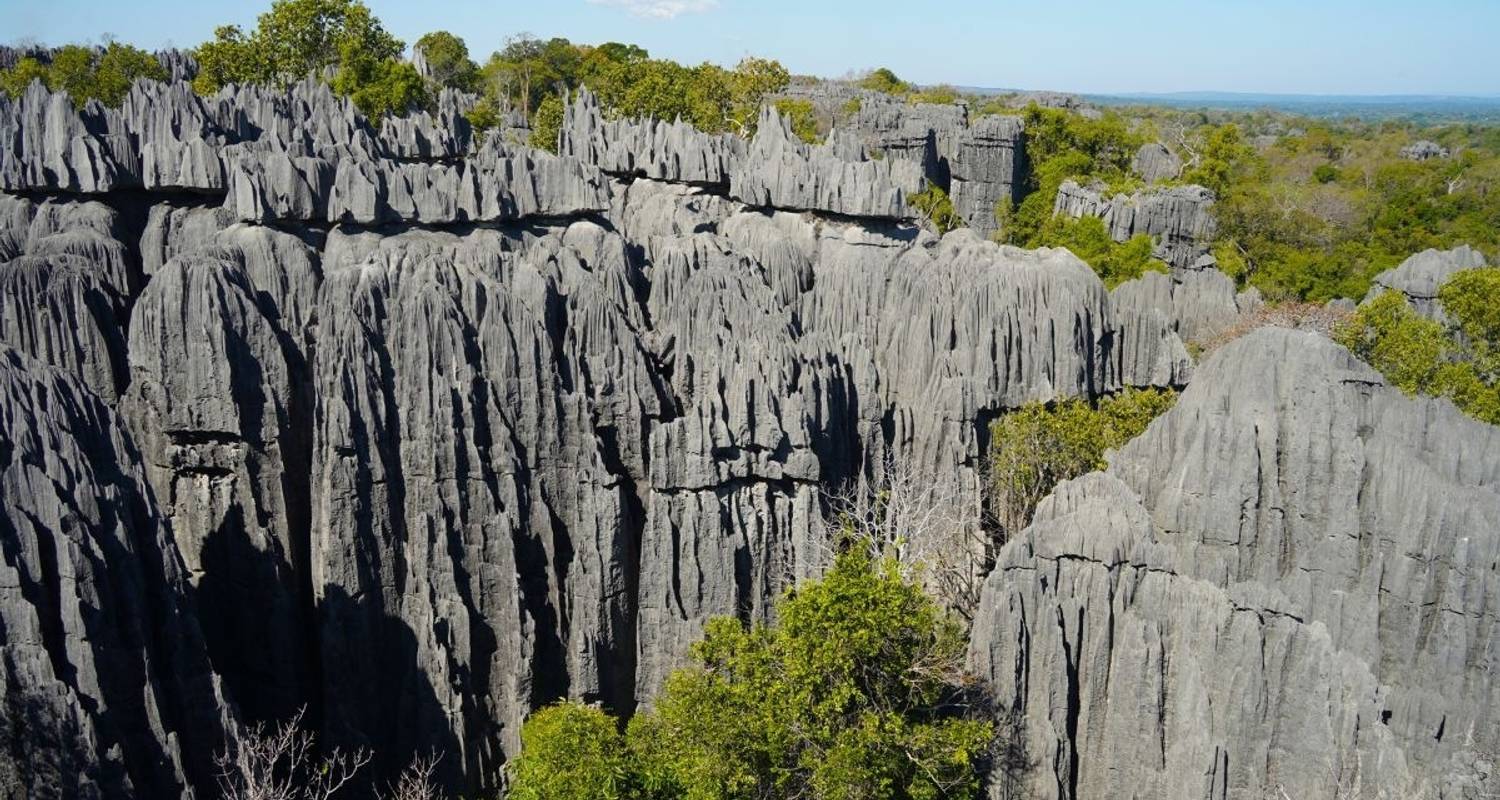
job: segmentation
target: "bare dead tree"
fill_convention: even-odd
[[[436,754],[429,754],[414,759],[403,771],[389,790],[381,795],[382,800],[438,800],[442,795],[435,783],[434,776],[440,756]]]
[[[1180,165],[1177,174],[1173,178],[1178,177],[1199,164],[1201,160],[1201,154],[1190,136],[1191,129],[1183,119],[1178,118],[1173,120],[1167,129],[1180,151],[1189,157],[1185,159],[1179,159]]]
[[[925,586],[940,603],[967,620],[972,618],[994,548],[980,520],[978,487],[967,495],[957,482],[927,476],[907,462],[886,458],[875,470],[874,475],[826,492],[825,542],[865,547],[874,558],[892,557],[901,567],[904,576]]]
[[[224,800],[327,800],[344,788],[372,760],[369,750],[344,751],[337,748],[320,757],[315,746],[315,737],[302,728],[304,710],[299,710],[294,717],[278,725],[256,724],[215,759],[219,772],[219,784]]]

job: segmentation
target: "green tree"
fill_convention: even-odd
[[[871,71],[856,83],[860,87],[869,90],[894,95],[903,95],[910,91],[912,87],[900,79],[890,68],[880,67]]]
[[[1447,397],[1467,414],[1492,424],[1500,424],[1500,358],[1497,354],[1500,313],[1494,309],[1494,291],[1500,287],[1500,268],[1459,272],[1440,289],[1440,299],[1452,320],[1451,327],[1419,315],[1399,292],[1387,291],[1361,306],[1357,313],[1335,331],[1335,339],[1384,375],[1389,382],[1406,393]]]
[[[598,708],[570,702],[563,702],[538,710],[527,719],[522,728],[522,753],[509,767],[511,779],[510,800],[625,800],[639,797],[635,783],[635,764],[616,721]]]
[[[966,690],[960,668],[964,645],[960,628],[916,586],[902,580],[894,561],[872,562],[862,547],[840,554],[824,579],[808,582],[777,603],[777,624],[746,627],[732,618],[711,620],[703,641],[693,648],[694,665],[673,673],[653,709],[631,721],[628,742],[641,757],[646,784],[662,789],[660,796],[712,800],[747,797],[801,797],[830,800],[974,797],[980,785],[981,765],[994,737],[994,727]]]
[[[401,114],[428,103],[427,84],[412,64],[388,58],[382,59],[366,56],[352,50],[352,45],[344,45],[351,50],[342,57],[342,65],[332,84],[334,90],[349,97],[366,117],[376,122],[388,115]]]
[[[964,220],[956,211],[948,195],[941,188],[934,184],[929,184],[923,191],[908,197],[908,204],[933,226],[939,234],[945,234],[964,225]]]
[[[1171,390],[1131,389],[1102,399],[1095,406],[1079,399],[1067,399],[1052,404],[1032,403],[998,418],[991,426],[992,505],[1007,535],[1014,535],[1030,524],[1037,505],[1058,483],[1106,467],[1105,454],[1141,434],[1151,421],[1171,407],[1177,397]]]
[[[1112,289],[1124,282],[1138,278],[1150,271],[1168,273],[1167,266],[1153,257],[1154,244],[1149,236],[1141,233],[1122,243],[1113,241],[1102,219],[1094,217],[1071,218],[1055,216],[1045,222],[1037,238],[1048,246],[1067,248],[1090,266],[1100,277],[1106,287]]]
[[[369,86],[366,96],[387,98],[379,102],[366,99],[365,104],[375,108],[401,94],[406,75],[385,63],[398,60],[405,45],[389,33],[360,0],[275,0],[269,10],[258,17],[256,29],[248,34],[236,26],[223,26],[215,30],[215,38],[195,50],[201,68],[193,86],[201,93],[210,93],[229,83],[269,83],[284,87],[331,67],[336,69],[335,90],[350,96]]]
[[[754,57],[745,57],[727,77],[732,105],[730,116],[741,130],[752,132],[762,106],[771,95],[783,91],[790,81],[790,74],[778,61]]]
[[[213,39],[200,45],[193,51],[199,66],[199,70],[193,81],[194,90],[200,94],[212,94],[225,85],[241,83],[268,82],[271,74],[269,62],[258,49],[256,39],[242,30],[239,26],[228,25],[215,28]]]
[[[33,81],[40,80],[46,85],[49,77],[48,68],[33,57],[24,57],[10,68],[0,71],[0,90],[13,98],[19,98]]]
[[[930,800],[976,797],[996,726],[960,669],[965,646],[961,630],[919,587],[903,580],[894,561],[873,561],[864,548],[853,548],[838,556],[827,575],[788,592],[777,603],[775,624],[747,626],[729,617],[709,621],[703,640],[692,647],[692,664],[673,673],[652,708],[631,719],[623,744],[612,721],[600,712],[574,704],[543,708],[523,727],[523,753],[512,769],[512,798],[628,798],[659,800],[737,800],[741,798],[805,798],[809,800]]]
[[[50,64],[43,64],[34,58],[22,58],[16,65],[0,73],[0,88],[14,96],[19,96],[33,80],[40,79],[50,90],[67,92],[76,106],[81,108],[90,100],[97,100],[108,106],[119,107],[137,78],[165,80],[169,75],[153,55],[137,48],[112,41],[104,49],[68,44],[53,52]]]
[[[958,101],[960,96],[956,88],[950,85],[942,84],[911,93],[908,97],[910,103],[926,103],[944,105],[952,104]]]
[[[1026,247],[1050,246],[1056,244],[1047,237],[1058,230],[1048,226],[1058,190],[1064,181],[1071,178],[1086,183],[1103,183],[1107,190],[1124,191],[1137,187],[1138,181],[1129,172],[1131,159],[1144,141],[1143,135],[1133,131],[1119,114],[1109,111],[1093,119],[1061,109],[1044,108],[1032,103],[1023,113],[1027,136],[1027,155],[1032,167],[1027,184],[1028,193],[1018,205],[1002,199],[996,210],[1001,240]]]
[[[813,145],[822,139],[815,107],[809,100],[787,98],[775,100],[774,105],[780,115],[789,121],[793,133],[803,141]]]
[[[470,58],[468,49],[463,39],[447,31],[436,31],[424,35],[414,44],[414,50],[421,52],[427,66],[431,80],[439,88],[449,87],[471,92],[478,86],[480,78],[478,65]]]
[[[542,100],[532,118],[529,142],[531,146],[554,153],[558,152],[561,129],[564,116],[564,106],[558,95],[549,95]]]

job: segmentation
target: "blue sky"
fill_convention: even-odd
[[[1088,92],[1153,92],[1203,90],[1292,93],[1500,95],[1500,0],[1075,0],[1068,2],[989,0],[819,2],[807,0],[365,0],[391,30],[409,42],[431,29],[448,29],[464,37],[480,61],[508,36],[521,31],[593,43],[614,40],[640,44],[656,55],[694,63],[705,60],[730,63],[749,53],[777,58],[795,72],[832,76],[883,64],[916,82]],[[145,47],[190,46],[210,36],[213,26],[230,22],[251,26],[266,2],[212,2],[208,0],[0,0],[0,43],[31,37],[47,43],[96,39],[106,33]]]

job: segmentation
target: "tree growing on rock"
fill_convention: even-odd
[[[138,48],[116,42],[110,42],[102,48],[79,45],[67,45],[57,49],[46,65],[34,57],[21,58],[14,66],[0,72],[0,89],[13,97],[19,97],[34,80],[41,80],[51,91],[67,91],[76,107],[82,108],[89,100],[97,100],[107,106],[118,107],[137,78],[164,80],[168,77],[165,69],[154,56]]]
[[[414,45],[414,52],[419,52],[427,68],[427,76],[436,88],[453,88],[465,91],[474,91],[480,83],[479,67],[470,57],[468,48],[463,39],[447,31],[436,31],[423,35]]]
[[[1033,403],[1006,414],[992,424],[990,458],[993,513],[1006,536],[1013,536],[1029,525],[1038,504],[1061,482],[1107,466],[1104,455],[1143,432],[1152,420],[1172,407],[1176,396],[1171,390],[1129,389],[1119,394],[1101,399],[1096,406],[1080,399],[1067,399],[1051,404]]]
[[[1500,424],[1500,309],[1494,299],[1500,296],[1500,267],[1459,271],[1440,287],[1439,298],[1450,320],[1446,323],[1420,316],[1398,291],[1386,291],[1363,306],[1335,332],[1335,339],[1382,373],[1392,384],[1408,393],[1447,397],[1468,415],[1492,424]]]
[[[247,33],[237,26],[217,27],[214,38],[194,50],[200,68],[193,85],[196,91],[207,95],[228,84],[259,83],[284,87],[333,68],[333,89],[351,98],[366,115],[377,119],[387,113],[405,111],[426,101],[425,85],[413,66],[400,60],[404,47],[359,0],[276,0],[268,11],[259,16],[256,29]]]
[[[652,708],[631,719],[622,744],[613,720],[597,710],[568,704],[538,711],[523,728],[523,753],[512,768],[512,796],[523,798],[628,798],[646,800],[730,800],[734,798],[805,798],[815,800],[903,800],[976,797],[989,762],[997,728],[985,700],[961,668],[965,644],[959,628],[919,587],[903,579],[894,561],[873,559],[860,547],[839,554],[827,575],[787,593],[777,604],[775,623],[748,626],[732,617],[710,620],[703,640],[692,648],[692,664],[674,673]]]

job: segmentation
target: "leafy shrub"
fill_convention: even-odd
[[[622,800],[639,796],[634,761],[615,720],[598,708],[571,702],[562,702],[538,710],[527,719],[522,729],[522,753],[509,767],[512,783],[509,798],[513,800]]]
[[[561,130],[564,117],[564,108],[561,99],[555,95],[548,95],[538,106],[533,116],[529,142],[530,146],[555,153],[559,150]]]
[[[67,91],[76,106],[81,108],[93,98],[108,106],[118,107],[137,78],[165,80],[169,75],[152,54],[131,46],[112,42],[102,49],[69,44],[54,51],[50,64],[44,64],[32,57],[20,59],[13,67],[0,72],[0,89],[13,97],[19,97],[33,80],[39,79],[53,91]]]
[[[1067,399],[1052,404],[1032,403],[999,418],[991,426],[992,507],[1007,536],[1015,534],[1029,525],[1037,505],[1058,483],[1106,467],[1105,455],[1142,433],[1152,420],[1170,408],[1177,397],[1171,390],[1129,389],[1119,394],[1101,399],[1096,407],[1081,399]]]
[[[910,103],[926,103],[942,105],[948,105],[957,102],[960,96],[957,90],[953,86],[944,84],[930,87],[919,91],[912,91],[907,98]]]
[[[894,95],[903,95],[911,90],[911,85],[903,81],[891,70],[884,67],[880,67],[873,70],[856,83],[860,87],[869,90]]]
[[[1060,109],[1045,108],[1032,104],[1023,113],[1027,135],[1026,151],[1032,166],[1026,188],[1029,194],[1017,205],[1003,199],[996,207],[1001,241],[1026,247],[1054,246],[1060,244],[1049,237],[1058,230],[1049,226],[1057,193],[1063,182],[1071,178],[1083,182],[1100,181],[1117,191],[1126,191],[1139,182],[1129,173],[1131,159],[1144,140],[1140,134],[1133,132],[1119,114],[1110,111],[1092,119]]]
[[[1107,287],[1113,289],[1121,283],[1138,278],[1148,272],[1168,272],[1167,266],[1153,257],[1154,246],[1150,236],[1139,234],[1122,243],[1113,241],[1103,221],[1095,217],[1072,218],[1054,217],[1046,222],[1039,237],[1047,246],[1067,248],[1093,268]]]
[[[793,133],[806,143],[817,143],[822,138],[815,108],[809,100],[783,98],[775,101],[774,105],[780,115],[789,121]]]
[[[1408,393],[1447,397],[1468,415],[1492,424],[1500,424],[1500,314],[1494,299],[1500,289],[1500,269],[1480,269],[1457,273],[1440,289],[1440,299],[1452,322],[1448,325],[1419,315],[1399,292],[1387,291],[1365,304],[1335,332],[1335,339],[1383,374],[1390,383]]]
[[[908,198],[908,205],[919,213],[934,226],[939,234],[945,234],[963,225],[964,221],[954,208],[948,195],[940,187],[930,183],[924,190]]]
[[[414,50],[420,51],[426,63],[430,77],[437,88],[449,87],[472,92],[478,87],[480,78],[479,68],[470,57],[467,46],[463,39],[447,31],[436,31],[424,35],[414,44]]]
[[[486,98],[479,100],[469,112],[465,115],[476,135],[483,136],[499,126],[501,119],[500,115],[493,102]]]
[[[777,624],[746,626],[731,617],[710,620],[703,640],[692,648],[692,665],[674,672],[652,708],[631,720],[623,747],[607,717],[575,705],[542,710],[523,727],[523,752],[513,771],[512,798],[632,797],[659,800],[712,800],[753,797],[799,797],[811,800],[939,798],[974,798],[996,728],[960,670],[965,645],[960,629],[917,586],[902,580],[894,562],[874,560],[858,547],[838,556],[828,574],[787,593],[776,605]]]
[[[513,39],[487,61],[482,71],[486,97],[498,108],[517,108],[529,118],[560,88],[570,90],[586,85],[597,95],[606,114],[627,117],[652,117],[665,120],[682,119],[709,133],[729,131],[752,134],[764,99],[786,88],[791,75],[775,60],[746,57],[731,71],[708,62],[692,68],[667,59],[652,59],[644,48],[612,42],[595,47],[576,45],[561,37],[544,41],[524,36]]]

